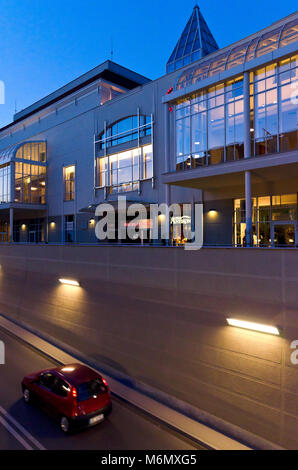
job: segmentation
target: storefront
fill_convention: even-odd
[[[257,197],[252,199],[253,213],[252,212],[253,232],[253,242],[254,246],[267,247],[297,247],[298,243],[297,205],[297,194],[285,194],[287,195]],[[246,239],[245,204],[245,200],[239,199],[234,201],[234,246],[246,246]]]

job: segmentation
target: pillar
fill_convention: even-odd
[[[13,239],[14,223],[14,212],[13,208],[10,208],[9,213],[10,218],[9,233],[9,242],[12,243],[13,243]]]
[[[244,159],[251,158],[251,145],[250,122],[250,81],[249,72],[245,72],[244,75],[243,89],[244,97]],[[246,218],[246,246],[250,247],[253,246],[252,214],[252,200],[251,177],[251,172],[246,170],[245,175],[245,196]]]
[[[246,170],[245,175],[245,197],[246,219],[246,246],[248,247],[252,247],[253,245],[253,240],[252,219],[252,202],[251,181],[251,172]]]

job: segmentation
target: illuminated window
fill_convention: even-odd
[[[66,167],[63,169],[64,177],[64,200],[67,201],[71,201],[75,199],[75,167],[73,164],[72,166]]]
[[[45,204],[46,200],[46,167],[37,165],[20,162],[15,162],[15,202],[30,204]]]
[[[46,161],[46,143],[44,142],[33,142],[29,143],[26,143],[21,146],[18,150],[16,154],[16,158],[19,159],[28,160],[45,163]]]
[[[206,90],[201,91],[188,98],[176,104],[176,164],[177,170],[185,170],[208,164],[215,164],[227,161],[243,158],[244,154],[244,121],[243,98],[243,79],[240,77],[234,80],[218,84]]]
[[[253,240],[254,246],[266,247],[275,246],[297,246],[298,240],[296,235],[297,231],[297,194],[287,194],[289,195],[268,196],[260,197],[252,199],[253,213],[252,211],[253,233]],[[246,227],[245,204],[245,200],[234,200],[234,244],[237,246],[246,246]]]
[[[8,164],[0,167],[0,203],[11,202],[10,193],[11,193],[10,186],[11,182],[10,173],[10,165]]]
[[[297,125],[298,113],[297,105],[292,98],[293,94],[293,89],[297,86],[298,80],[297,56],[293,56],[282,61],[259,69],[254,72],[251,102],[253,119],[251,126],[253,130],[251,134],[254,145],[253,147],[255,155],[262,155],[293,150],[297,149],[298,145]]]
[[[118,193],[138,190],[140,180],[153,178],[152,144],[146,146],[110,155],[107,157],[97,158],[97,187],[109,187],[111,193]]]

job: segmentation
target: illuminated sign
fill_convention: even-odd
[[[191,224],[191,217],[189,216],[176,216],[171,218],[171,223],[175,225],[186,225]]]

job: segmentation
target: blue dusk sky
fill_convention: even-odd
[[[111,41],[114,49],[114,61],[152,79],[157,78],[165,73],[165,65],[195,5],[195,0],[151,0],[143,1],[131,0],[125,1],[115,0],[106,2],[93,0],[0,0],[0,80],[5,83],[5,104],[0,104],[0,128],[12,121],[15,108],[19,111],[34,102],[106,60],[111,58]],[[198,4],[212,32],[220,47],[224,47],[249,35],[294,12],[294,0],[262,0],[252,0],[248,2],[201,0]]]

